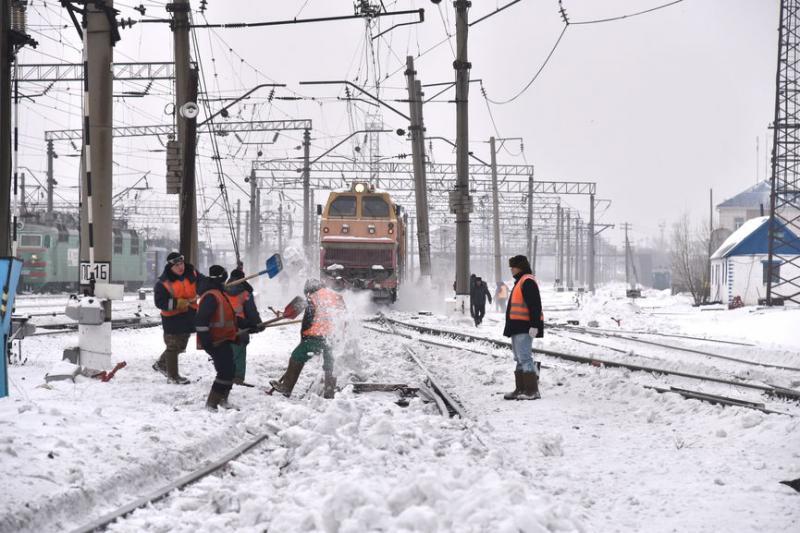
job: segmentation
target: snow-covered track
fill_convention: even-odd
[[[756,383],[706,376],[693,373],[609,360],[541,349],[536,348],[534,352],[564,360],[591,365],[597,367],[622,368],[634,371],[673,376],[755,390],[777,397],[795,400],[800,400],[800,392],[789,389]],[[393,325],[413,330],[423,334],[445,336],[470,342],[483,342],[497,347],[508,348],[510,343],[458,332],[444,330],[408,323],[387,317],[382,317],[381,320]],[[693,393],[704,394],[698,391],[688,391]],[[775,411],[776,414],[787,414],[781,412]]]
[[[697,349],[684,347],[673,344],[668,344],[639,338],[634,336],[615,333],[596,332],[590,329],[582,328],[572,328],[559,325],[551,327],[557,331],[567,331],[573,333],[589,335],[593,337],[618,339],[624,341],[643,344],[700,355],[747,365],[791,371],[800,372],[800,368],[756,361],[735,357]],[[609,349],[615,349],[610,347],[606,346]]]
[[[749,347],[753,347],[757,345],[746,342],[702,337],[678,334],[638,330],[609,329],[599,328],[589,328],[581,326],[575,326],[567,324],[563,325],[559,323],[558,327],[562,329],[567,329],[577,331],[589,331],[606,333],[655,336],[660,337],[676,338],[693,341],[698,341],[706,343],[710,343]]]
[[[270,433],[262,433],[242,444],[216,460],[184,476],[103,516],[81,527],[74,529],[71,533],[90,533],[102,530],[115,521],[128,515],[137,509],[164,498],[173,491],[182,488],[203,478],[217,471],[243,454],[253,449],[269,437]]]

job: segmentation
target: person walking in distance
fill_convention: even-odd
[[[515,281],[506,311],[504,335],[511,338],[513,355],[516,362],[514,391],[504,394],[504,400],[535,400],[541,397],[539,389],[539,377],[540,365],[533,360],[532,351],[533,338],[543,338],[543,313],[539,288],[533,276],[527,257],[523,255],[517,255],[509,259],[509,265]]]
[[[245,281],[224,289],[233,305],[237,320],[238,327],[242,329],[251,329],[255,332],[263,331],[263,327],[257,328],[262,321],[256,306],[252,286]],[[231,345],[233,353],[235,370],[233,380],[234,384],[243,385],[245,381],[246,365],[246,352],[249,341],[249,333],[239,333],[237,342]],[[239,267],[230,272],[230,282],[244,278],[245,274]]]
[[[481,324],[485,313],[486,300],[488,299],[490,304],[492,303],[492,297],[488,288],[487,284],[483,281],[481,277],[476,277],[471,290],[471,299],[474,319],[476,327]]]
[[[180,353],[184,353],[191,335],[194,331],[194,323],[197,306],[196,302],[198,274],[192,264],[186,264],[182,255],[177,252],[171,252],[167,257],[167,262],[162,273],[154,287],[154,303],[161,313],[164,343],[166,348],[157,361],[153,364],[153,368],[167,377],[169,383],[188,384],[189,380],[179,374],[178,358]]]
[[[504,281],[498,281],[495,294],[495,303],[497,311],[501,312],[505,312],[508,296],[508,288]]]
[[[289,398],[305,364],[313,355],[321,353],[323,357],[324,383],[323,398],[332,399],[335,393],[336,380],[333,374],[334,362],[332,338],[339,328],[344,325],[339,321],[346,309],[342,296],[323,285],[318,279],[308,279],[305,284],[304,290],[307,300],[301,327],[301,341],[291,354],[287,368],[283,376],[278,380],[270,380],[273,389]]]
[[[216,376],[207,399],[206,408],[211,411],[217,411],[219,407],[232,408],[228,401],[234,378],[234,360],[232,344],[236,342],[238,329],[234,307],[225,292],[224,285],[228,275],[226,270],[220,265],[210,266],[208,277],[201,279],[199,284],[200,300],[195,322],[198,348],[205,350],[211,356],[216,372]]]

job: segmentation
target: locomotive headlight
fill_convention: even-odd
[[[365,185],[362,183],[357,183],[354,188],[355,192],[359,193],[363,193],[365,190]]]
[[[38,260],[38,256],[36,254],[32,254],[31,256],[31,260],[33,261],[37,261]]]
[[[329,233],[329,229],[328,227],[324,227],[323,229],[323,233]]]
[[[388,232],[390,235],[394,233],[394,231],[391,227],[390,229],[389,227]]]
[[[375,234],[376,230],[374,225],[369,225],[368,228],[368,233],[371,234]]]
[[[341,232],[344,234],[350,233],[349,232],[349,225],[347,224],[343,224],[341,228]]]
[[[394,232],[394,225],[391,221],[388,225],[388,232],[389,234],[393,234]]]

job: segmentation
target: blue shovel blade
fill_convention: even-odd
[[[282,260],[280,254],[276,253],[267,259],[265,267],[266,272],[269,278],[275,277],[283,269]]]

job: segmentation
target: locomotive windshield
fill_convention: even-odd
[[[389,218],[389,206],[384,199],[377,197],[362,197],[362,216],[374,218]]]
[[[328,213],[328,216],[337,217],[355,217],[356,213],[356,196],[339,196],[331,202]]]

